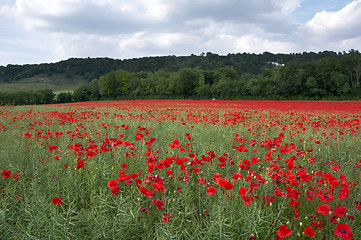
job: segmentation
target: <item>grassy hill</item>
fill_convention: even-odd
[[[0,91],[5,92],[28,91],[33,91],[41,89],[50,89],[55,92],[62,91],[73,91],[82,84],[88,83],[82,76],[78,75],[74,75],[70,78],[68,78],[63,74],[54,74],[50,76],[47,74],[39,74],[32,77],[10,82],[0,82]]]

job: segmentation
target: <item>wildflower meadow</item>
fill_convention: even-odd
[[[360,136],[361,103],[356,101],[345,102],[275,101],[235,101],[141,100],[137,101],[111,101],[32,106],[0,106],[0,239],[258,239],[361,239],[361,141]]]

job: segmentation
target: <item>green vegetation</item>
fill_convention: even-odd
[[[0,239],[202,239],[248,239],[269,240],[282,235],[286,226],[287,239],[334,239],[341,234],[349,234],[342,239],[361,239],[360,164],[359,147],[361,143],[359,115],[341,112],[309,111],[280,111],[262,106],[238,108],[231,104],[217,105],[200,104],[190,101],[126,101],[120,103],[108,101],[99,107],[85,103],[66,106],[0,106]],[[346,223],[349,230],[334,231]],[[276,109],[283,109],[288,105],[283,103]],[[307,102],[316,107],[318,102]]]
[[[306,99],[315,100],[319,99],[336,100],[359,99],[361,95],[360,77],[361,73],[361,55],[358,51],[352,50],[347,53],[323,52],[317,53],[287,54],[272,54],[266,52],[262,54],[230,54],[225,56],[209,53],[199,56],[193,55],[185,57],[166,56],[124,60],[115,60],[107,58],[87,59],[71,59],[57,63],[47,64],[0,67],[0,86],[3,92],[0,96],[0,101],[4,104],[30,104],[34,102],[23,100],[14,100],[7,97],[7,92],[47,89],[55,91],[64,90],[75,90],[71,97],[57,99],[56,102],[69,101],[84,101],[106,99],[149,99],[153,98],[164,99],[208,99],[212,98],[221,99],[298,99],[302,100]]]
[[[7,82],[0,82],[0,87],[2,92],[26,91],[35,91],[41,89],[49,89],[53,91],[72,91],[76,89],[80,85],[88,82],[83,77],[79,75],[75,75],[70,78],[66,78],[65,74],[54,74],[50,76],[43,74],[38,75],[34,76],[15,81]]]

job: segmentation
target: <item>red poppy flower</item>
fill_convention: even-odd
[[[245,196],[249,189],[244,187],[240,187],[240,188],[239,192],[241,196]]]
[[[252,195],[248,196],[242,196],[242,198],[244,201],[244,205],[247,206],[251,206],[251,202],[254,200]]]
[[[332,170],[337,171],[341,170],[339,169],[341,168],[337,166],[333,166],[332,169]]]
[[[254,234],[251,234],[248,239],[249,240],[256,240],[256,236],[255,238]]]
[[[280,196],[281,198],[284,194],[281,190],[280,192],[280,188],[277,187],[275,191],[274,192],[275,196]]]
[[[233,174],[233,176],[234,182],[241,179],[242,177],[243,176],[239,173],[235,174]]]
[[[234,185],[230,182],[228,181],[224,186],[225,190],[230,190],[234,188]]]
[[[217,181],[221,176],[221,174],[217,173],[215,173],[213,174],[214,178],[213,176],[212,180]]]
[[[309,225],[308,224],[304,230],[304,234],[307,235],[312,238],[315,236],[315,232],[313,228],[314,227],[312,227]]]
[[[340,206],[335,208],[332,210],[332,212],[336,217],[341,217],[346,215],[346,212],[347,208],[343,206]]]
[[[161,200],[157,199],[153,199],[152,201],[152,205],[157,205],[157,210],[161,210],[165,205],[165,203],[164,199]]]
[[[162,218],[163,222],[167,223],[172,216],[170,215],[172,214],[165,214]]]
[[[12,176],[15,182],[16,180],[16,182],[20,179],[20,175],[16,174],[12,174],[14,175]]]
[[[207,190],[207,195],[209,196],[213,194],[216,194],[217,190],[215,187],[208,187]]]
[[[323,214],[323,215],[327,215],[329,214],[329,210],[330,206],[327,204],[323,204],[325,205],[319,205],[316,210],[317,212]]]
[[[153,191],[155,191],[164,192],[165,188],[164,187],[161,183],[153,183],[153,187],[154,187]]]
[[[250,192],[252,192],[256,190],[257,190],[258,186],[259,186],[256,182],[250,181]]]
[[[316,194],[320,197],[320,201],[325,202],[329,202],[333,201],[333,195],[331,194],[327,194],[321,195],[323,194]]]
[[[59,206],[63,205],[63,203],[61,199],[63,198],[59,197],[56,197],[54,198],[53,198],[52,202],[54,205],[58,205]]]
[[[203,178],[201,178],[197,179],[197,181],[198,183],[206,185],[207,181],[207,180]]]
[[[139,212],[143,212],[148,213],[148,210],[145,208],[140,208]]]
[[[85,162],[82,160],[78,161],[78,164],[76,165],[77,169],[84,168],[85,166]]]
[[[352,238],[354,234],[350,232],[351,230],[350,226],[349,225],[344,223],[341,223],[336,226],[336,229],[333,229],[334,233],[336,234],[337,238],[350,239]]]
[[[316,221],[315,219],[312,223],[312,224],[315,228],[316,230],[320,230],[324,229],[322,225],[325,223],[321,221]]]
[[[114,180],[109,181],[107,185],[109,187],[115,187],[117,185],[118,181],[113,179]]]
[[[126,168],[129,166],[125,163],[122,163],[121,166],[121,168],[125,169]]]
[[[144,187],[140,187],[139,189],[142,194],[143,192],[143,194],[148,196],[149,194],[149,190],[148,189]]]
[[[111,190],[112,195],[115,195],[113,196],[117,195],[117,194],[120,190],[122,188],[117,185],[115,185],[115,186],[110,188],[110,192]]]
[[[294,207],[299,205],[299,202],[296,200],[292,200],[289,202],[289,206]]]
[[[276,232],[279,238],[283,239],[287,236],[291,236],[292,234],[292,230],[287,228],[287,225],[281,225],[280,228],[281,229],[276,231]]]
[[[339,193],[338,198],[340,199],[349,198],[349,195],[350,191],[347,187],[343,187],[339,189]]]
[[[228,183],[228,179],[224,179],[220,178],[217,182],[218,186],[223,187]]]
[[[337,222],[339,218],[334,216],[332,217],[330,217],[330,222],[333,223],[337,223]]]
[[[315,193],[312,191],[307,191],[306,193],[306,197],[304,197],[308,200],[313,201],[315,196]]]
[[[263,195],[263,198],[266,203],[265,204],[267,205],[271,203],[275,198],[276,197],[270,196],[266,195],[268,196]]]
[[[2,173],[2,178],[10,178],[11,174],[11,171],[9,170],[4,169]]]
[[[296,208],[294,210],[294,220],[300,220],[299,210]]]

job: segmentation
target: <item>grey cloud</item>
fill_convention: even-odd
[[[204,28],[211,22],[235,26],[241,31],[250,31],[256,27],[263,28],[263,31],[281,33],[287,31],[294,27],[287,17],[282,11],[282,7],[269,0],[248,1],[244,0],[211,1],[199,0],[197,1],[169,1],[161,3],[165,6],[164,13],[165,17],[157,20],[149,18],[147,11],[152,9],[147,9],[139,2],[135,1],[132,3],[134,7],[133,12],[121,11],[121,5],[117,8],[112,5],[95,5],[90,2],[81,4],[74,5],[74,9],[69,9],[69,13],[60,15],[55,15],[33,12],[25,12],[29,17],[43,21],[47,24],[43,26],[50,31],[63,32],[97,34],[121,34],[141,31],[152,32],[156,31],[165,32],[170,32],[189,31],[197,27]]]
[[[128,13],[106,7],[102,7],[90,5],[86,5],[74,12],[60,16],[48,15],[37,16],[35,17],[46,22],[46,25],[42,27],[52,32],[86,33],[89,34],[109,35],[122,33],[123,34],[129,33],[140,30],[147,26],[149,23],[142,22],[141,19],[138,19],[134,16],[132,16]]]
[[[224,24],[230,24],[241,27],[248,26],[251,28],[260,27],[269,32],[283,32],[293,27],[294,27],[287,15],[282,12],[282,7],[269,0],[249,1],[230,0],[226,1],[207,1],[203,0],[201,1],[188,1],[172,2],[172,7],[169,7],[169,20],[175,22],[191,22],[200,19],[207,19],[207,20]]]

